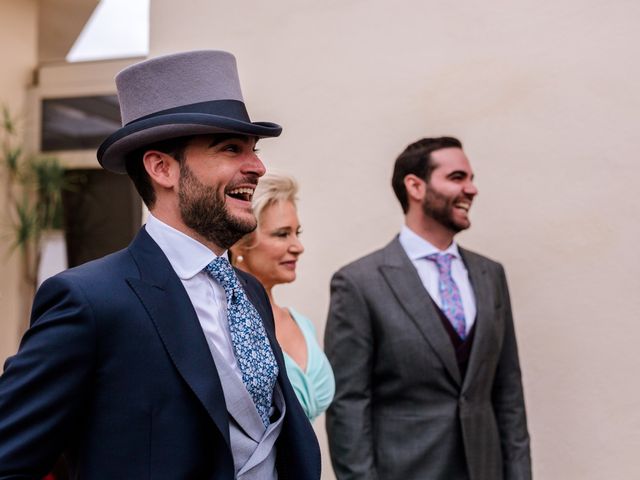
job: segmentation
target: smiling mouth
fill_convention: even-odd
[[[249,202],[251,201],[254,193],[254,188],[243,187],[241,188],[236,188],[229,191],[225,194],[235,199],[241,200]]]
[[[463,210],[466,212],[468,212],[471,206],[471,203],[467,202],[459,202],[454,205],[455,207]]]

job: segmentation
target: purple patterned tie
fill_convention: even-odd
[[[433,254],[426,256],[427,259],[436,263],[439,273],[439,280],[438,284],[442,308],[442,310],[451,323],[461,339],[464,340],[466,336],[466,328],[464,312],[460,292],[451,274],[451,262],[455,255],[448,253],[444,254]]]

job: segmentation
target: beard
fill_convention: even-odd
[[[183,162],[180,167],[179,192],[178,197],[180,214],[185,225],[200,235],[205,239],[224,249],[228,249],[246,234],[255,230],[257,223],[255,217],[249,220],[236,217],[230,214],[227,209],[223,190],[218,183],[210,187],[199,181],[187,165]]]
[[[462,222],[456,221],[454,215],[454,204],[461,200],[458,198],[452,199],[428,187],[423,201],[422,206],[423,213],[427,216],[432,218],[455,234],[470,227],[470,221]]]

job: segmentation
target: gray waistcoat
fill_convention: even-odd
[[[275,443],[281,431],[286,408],[280,386],[276,383],[273,396],[273,404],[277,414],[266,430],[251,397],[242,380],[238,375],[221,357],[214,347],[212,351],[222,385],[226,404],[229,415],[230,439],[236,474],[238,480],[277,480],[276,463],[276,452]]]

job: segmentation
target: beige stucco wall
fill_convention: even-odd
[[[632,0],[598,1],[562,0],[545,4],[535,0],[470,2],[353,0],[248,2],[154,0],[151,9],[151,53],[155,55],[184,49],[217,48],[230,50],[237,55],[245,96],[253,119],[281,122],[286,127],[281,138],[260,143],[267,166],[291,172],[301,181],[301,213],[306,248],[298,281],[276,293],[282,302],[307,313],[322,331],[328,304],[328,285],[331,273],[346,262],[386,243],[399,228],[401,215],[389,185],[392,161],[405,145],[423,136],[451,134],[461,137],[475,168],[480,194],[473,209],[474,228],[460,237],[461,244],[503,261],[509,274],[520,344],[533,447],[534,466],[537,479],[589,480],[640,478],[640,386],[636,380],[640,358],[635,348],[640,334],[640,273],[637,183],[639,175],[640,49],[640,5]]]
[[[0,74],[0,105],[7,105],[18,118],[21,127],[29,128],[26,104],[27,86],[31,83],[33,70],[37,63],[37,0],[3,0],[0,4],[0,50],[2,54],[2,74]],[[0,263],[2,267],[0,278],[0,364],[9,355],[14,353],[17,347],[20,312],[20,306],[18,290],[19,266],[17,252],[10,254],[8,250],[10,239],[6,236],[10,234],[5,214],[6,208],[5,185],[5,177],[0,173],[0,213],[0,231],[2,235],[0,243]]]
[[[72,47],[100,0],[39,0],[38,5],[39,9],[38,20],[38,57],[40,63],[61,62],[65,60],[67,54]]]

